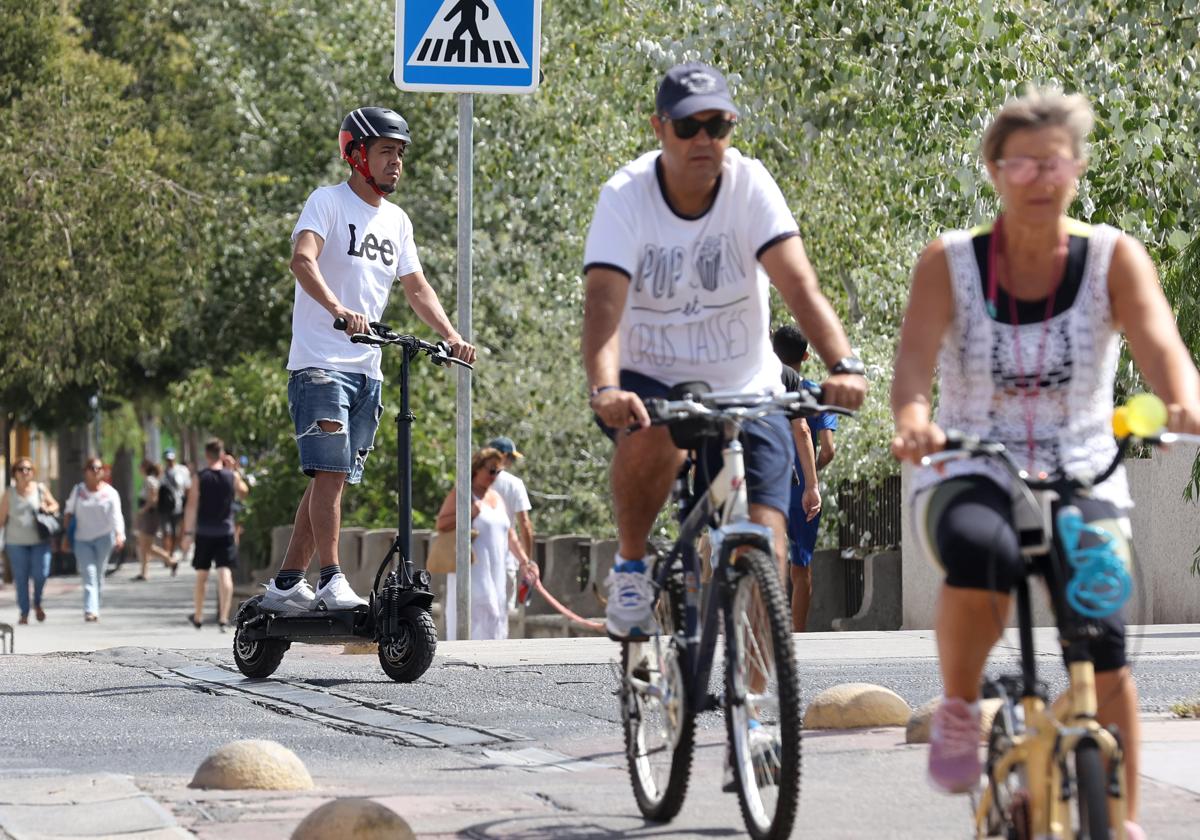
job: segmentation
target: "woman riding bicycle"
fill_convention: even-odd
[[[1148,382],[1170,407],[1170,430],[1200,432],[1200,378],[1181,339],[1150,258],[1141,243],[1109,226],[1085,224],[1065,216],[1086,163],[1085,144],[1093,123],[1091,108],[1083,96],[1036,91],[1005,104],[985,133],[981,152],[1003,208],[994,223],[946,234],[926,246],[915,269],[895,369],[891,398],[896,426],[892,454],[913,463],[945,446],[944,428],[1003,442],[1029,474],[1103,469],[1117,452],[1110,425],[1120,329],[1127,336],[1134,358]],[[1010,589],[1025,567],[1013,518],[1009,475],[980,459],[968,459],[914,473],[913,506],[917,529],[945,575],[934,620],[945,696],[933,719],[929,765],[930,782],[947,793],[973,790],[981,777],[978,691],[989,651],[1003,631],[1010,609]],[[1117,724],[1125,745],[1128,837],[1145,836],[1136,825],[1139,733],[1136,687],[1126,663],[1124,621],[1116,614],[1103,620],[1103,635],[1091,643],[1101,724]],[[1123,469],[1076,502],[1089,522],[1104,526],[1127,548],[1130,498]],[[931,388],[935,364],[940,372],[937,424],[931,419]]]

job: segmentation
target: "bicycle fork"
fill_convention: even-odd
[[[995,764],[987,769],[989,783],[983,790],[976,812],[977,838],[986,839],[988,815],[993,803],[993,780],[1001,782],[1019,767],[1024,768],[1028,794],[1029,822],[1034,837],[1074,840],[1070,811],[1073,793],[1065,763],[1082,741],[1089,740],[1096,744],[1107,767],[1107,787],[1112,836],[1116,840],[1126,840],[1124,823],[1126,814],[1122,748],[1116,736],[1096,721],[1096,695],[1093,662],[1083,661],[1069,665],[1070,683],[1061,711],[1048,710],[1042,698],[1035,695],[1023,696],[1021,702],[1027,729],[1025,733],[1016,735]]]

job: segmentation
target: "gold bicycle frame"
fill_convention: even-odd
[[[1038,696],[1021,697],[1025,720],[1025,733],[1016,735],[991,768],[975,814],[978,840],[987,838],[987,821],[992,802],[992,779],[1002,780],[1019,768],[1024,768],[1029,799],[1030,821],[1033,837],[1050,837],[1059,840],[1076,840],[1070,813],[1071,798],[1062,798],[1062,768],[1081,740],[1088,738],[1098,745],[1108,773],[1117,779],[1118,795],[1108,797],[1112,837],[1116,840],[1125,840],[1125,792],[1122,750],[1115,736],[1096,721],[1097,703],[1093,662],[1073,662],[1069,667],[1069,687],[1057,715]]]

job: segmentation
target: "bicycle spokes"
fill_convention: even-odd
[[[784,607],[783,594],[771,559],[760,551],[749,551],[738,563],[744,571],[735,583],[728,608],[726,648],[727,671],[726,706],[732,776],[749,834],[756,840],[789,836],[798,799],[800,747],[799,695],[791,644],[790,623]]]

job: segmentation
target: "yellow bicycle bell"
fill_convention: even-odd
[[[1114,436],[1121,437],[1131,435],[1142,438],[1148,438],[1160,432],[1166,424],[1168,417],[1168,411],[1162,400],[1153,394],[1139,393],[1130,398],[1124,406],[1119,407],[1114,411],[1112,420]]]

